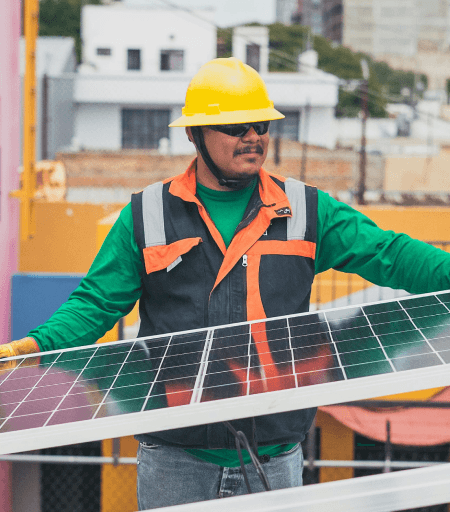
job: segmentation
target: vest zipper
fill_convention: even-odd
[[[242,260],[242,265],[243,267],[247,267],[248,265],[248,260],[247,255],[243,255]]]

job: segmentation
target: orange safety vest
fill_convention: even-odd
[[[314,263],[316,242],[317,206],[317,190],[298,181],[260,171],[259,182],[230,244],[227,248],[201,200],[196,194],[195,159],[185,173],[165,181],[153,184],[131,198],[135,237],[144,262],[143,291],[140,303],[140,337],[177,332],[293,314],[308,311],[312,284],[315,273]],[[302,442],[315,414],[315,408],[256,417],[258,443],[264,445]],[[234,441],[223,424],[211,424],[137,436],[139,440],[155,444],[165,444],[193,448],[234,448]],[[190,403],[198,356],[195,336],[187,337],[192,349],[178,357],[176,348],[170,355],[170,370],[167,364],[162,380],[167,406]],[[266,388],[259,390],[256,378],[251,392],[269,391],[288,387],[293,374],[283,375],[279,359],[284,350],[277,350],[276,334],[265,332],[264,322],[251,324],[251,333],[254,344],[254,357],[265,370]],[[216,391],[220,389],[221,397],[238,395],[245,379],[240,362],[240,353],[231,337],[230,346],[216,346],[217,357],[213,358],[214,374],[228,376],[219,388],[210,387],[204,390],[204,400],[217,399]],[[251,420],[246,419],[233,421],[236,430],[243,430],[249,439],[252,434]],[[151,357],[160,362],[162,354],[155,348]],[[241,331],[236,327],[235,333],[238,338]]]

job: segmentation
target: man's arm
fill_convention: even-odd
[[[407,235],[383,230],[363,214],[319,191],[319,197],[316,266],[316,274],[332,268],[349,273],[355,273],[375,284],[408,291],[412,293],[426,293],[450,288],[450,254],[423,242],[411,238]]]
[[[44,351],[84,345],[94,343],[113,327],[120,318],[129,313],[141,294],[141,276],[142,264],[138,248],[134,239],[131,206],[127,204],[105,240],[88,273],[66,303],[62,305],[46,323],[29,332],[26,338],[4,345],[0,357],[8,357],[3,353],[10,350],[30,350],[34,345],[27,340],[33,339],[35,349]],[[22,352],[18,355],[31,352]]]

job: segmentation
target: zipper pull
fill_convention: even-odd
[[[243,267],[247,267],[248,266],[247,255],[243,255],[242,260],[242,265]]]

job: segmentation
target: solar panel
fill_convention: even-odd
[[[375,303],[244,323],[57,351],[7,360],[0,369],[0,453],[11,453],[47,447],[169,429],[375,397],[389,394],[450,385],[450,291]]]

